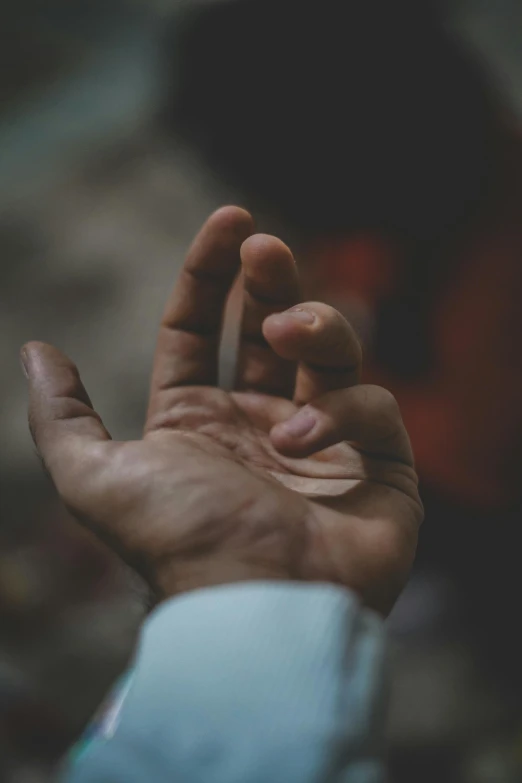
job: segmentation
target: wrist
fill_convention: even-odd
[[[155,569],[153,586],[159,600],[165,600],[174,596],[200,589],[229,584],[256,581],[291,581],[291,575],[267,564],[246,563],[238,560],[230,560],[218,557],[181,563],[174,558],[162,564]]]

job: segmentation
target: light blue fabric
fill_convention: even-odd
[[[136,657],[135,668],[122,696],[109,712],[100,733],[64,775],[64,783],[274,783],[382,783],[384,633],[381,619],[361,607],[355,596],[336,586],[259,582],[196,591],[164,603],[147,621]]]

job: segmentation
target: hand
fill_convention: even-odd
[[[31,342],[21,351],[30,386],[30,424],[35,443],[63,501],[74,515],[110,545],[147,579],[160,598],[204,586],[254,579],[321,581],[344,585],[358,592],[369,606],[387,613],[403,585],[413,560],[422,512],[409,440],[393,397],[382,388],[358,385],[362,352],[349,324],[334,309],[315,301],[299,305],[298,273],[290,250],[276,238],[253,234],[252,218],[240,208],[226,207],[212,215],[195,240],[167,306],[160,328],[152,378],[150,404],[142,441],[114,442],[91,404],[75,366],[53,346]],[[244,298],[236,391],[229,393],[217,388],[218,353],[224,306],[240,266],[243,274]]]

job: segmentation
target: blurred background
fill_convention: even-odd
[[[166,295],[192,236],[212,209],[230,200],[253,208],[261,230],[277,231],[295,247],[309,298],[323,298],[341,308],[357,326],[365,347],[367,380],[387,385],[397,396],[416,451],[427,514],[414,575],[391,620],[393,678],[389,762],[391,783],[514,783],[522,779],[522,635],[519,631],[522,577],[517,536],[521,520],[522,394],[522,135],[522,5],[516,0],[444,2],[385,0],[147,0],[5,0],[0,39],[0,782],[35,783],[52,780],[59,759],[79,736],[112,683],[125,667],[147,602],[143,589],[98,545],[76,527],[58,503],[30,443],[26,422],[26,391],[18,360],[19,345],[32,338],[53,342],[75,358],[97,408],[116,438],[138,437],[144,413],[155,330]]]

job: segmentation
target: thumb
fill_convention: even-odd
[[[92,477],[102,469],[107,442],[111,439],[100,418],[93,408],[75,365],[55,347],[42,343],[32,342],[22,347],[21,360],[29,382],[29,425],[34,442],[43,462],[64,502],[74,510],[82,511],[82,498],[93,484]]]

